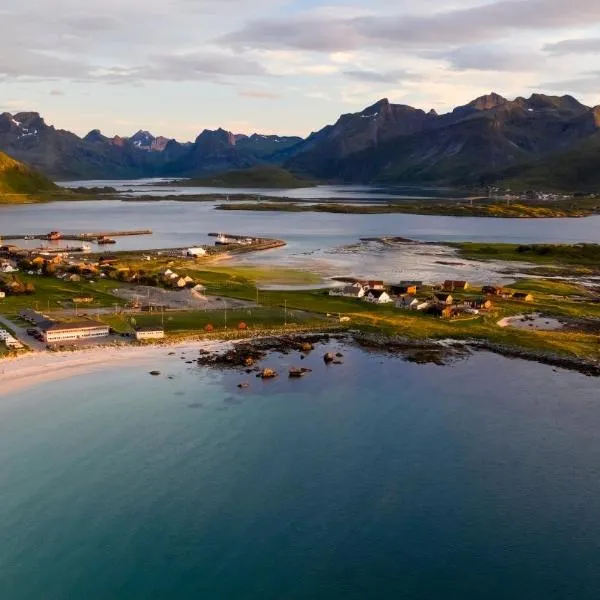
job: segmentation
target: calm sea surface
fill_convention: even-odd
[[[288,242],[288,247],[279,251],[279,256],[287,256],[294,253],[320,251],[356,242],[361,237],[392,235],[427,241],[454,241],[471,240],[509,242],[600,242],[600,216],[578,219],[514,219],[468,218],[397,214],[355,215],[215,210],[213,202],[178,202],[164,201],[150,202],[91,201],[87,202],[56,202],[48,204],[0,206],[0,235],[38,233],[57,230],[67,233],[104,230],[152,229],[154,235],[119,238],[117,249],[173,248],[208,242],[207,233],[222,231],[230,233],[278,237]]]
[[[325,368],[320,349],[305,361],[315,372],[301,380],[250,381],[251,389],[240,392],[235,385],[247,377],[188,365],[177,355],[147,364],[109,368],[0,397],[0,597],[12,600],[81,598],[86,600],[213,599],[242,600],[321,599],[334,600],[461,599],[596,599],[600,588],[599,551],[600,527],[600,393],[597,379],[482,353],[448,367],[413,364],[344,347],[345,365]],[[264,363],[285,371],[298,357],[272,357]],[[164,375],[153,379],[146,372],[159,367]]]

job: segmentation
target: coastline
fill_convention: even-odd
[[[67,352],[45,352],[25,354],[0,360],[0,398],[29,387],[53,381],[57,381],[92,372],[108,366],[123,365],[126,361],[128,365],[145,364],[150,360],[163,358],[168,352],[205,350],[210,352],[223,349],[230,345],[233,341],[225,340],[193,341],[189,340],[171,344],[105,348],[100,346]]]
[[[106,367],[126,364],[161,368],[160,364],[147,364],[154,360],[159,360],[170,353],[181,352],[200,352],[218,359],[224,357],[236,343],[248,344],[271,351],[290,346],[290,340],[298,350],[294,340],[308,336],[300,332],[286,336],[262,336],[231,339],[202,340],[186,339],[168,343],[139,346],[104,347],[99,346],[73,351],[56,353],[50,352],[30,353],[0,360],[0,399],[29,387],[93,372]],[[546,352],[507,346],[484,340],[418,340],[396,336],[390,337],[373,334],[343,335],[347,342],[368,351],[391,353],[404,360],[442,365],[450,364],[455,358],[464,358],[472,352],[485,351],[503,356],[547,365],[600,378],[600,363]],[[329,334],[312,334],[307,337],[323,336],[328,341]],[[219,366],[219,360],[204,363]]]

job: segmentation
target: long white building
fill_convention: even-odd
[[[75,323],[55,323],[44,330],[44,339],[46,343],[52,343],[102,337],[108,336],[110,332],[109,326],[102,323],[91,321],[83,321]]]

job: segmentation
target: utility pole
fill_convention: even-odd
[[[225,299],[224,304],[224,320],[225,330],[227,330],[227,302]]]
[[[284,327],[287,327],[287,299],[285,299],[284,302]]]

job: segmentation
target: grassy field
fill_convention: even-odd
[[[31,276],[19,273],[19,279],[27,283],[31,282],[35,287],[35,293],[31,295],[8,296],[0,301],[0,313],[16,313],[25,308],[36,308],[42,311],[50,311],[73,307],[72,299],[78,297],[94,297],[94,302],[90,304],[80,305],[80,308],[90,308],[108,307],[116,303],[122,304],[122,300],[112,295],[111,291],[119,286],[118,282],[100,279],[92,283],[86,281],[76,282],[65,282],[53,277]]]
[[[528,262],[547,265],[574,265],[582,267],[598,268],[600,264],[600,245],[596,244],[514,244],[494,243],[463,242],[447,245],[457,248],[463,258],[482,260],[489,259],[498,260]]]
[[[236,298],[259,303],[259,308],[228,310],[226,323],[224,310],[169,312],[164,314],[106,315],[100,317],[120,332],[132,332],[134,327],[161,324],[163,317],[166,331],[173,336],[203,331],[206,325],[212,325],[216,333],[235,331],[241,321],[246,323],[252,332],[281,330],[286,322],[289,328],[304,327],[311,329],[340,324],[339,316],[349,318],[344,327],[404,336],[416,339],[478,339],[531,350],[543,350],[570,355],[600,358],[599,336],[585,332],[520,330],[500,327],[496,323],[504,317],[537,312],[550,316],[573,320],[600,319],[600,302],[594,302],[597,295],[582,286],[559,280],[523,279],[509,288],[531,292],[535,302],[525,303],[509,299],[493,298],[493,309],[480,315],[469,315],[453,320],[440,319],[419,312],[396,309],[393,305],[373,305],[357,299],[329,296],[326,290],[257,290],[257,282],[308,283],[313,275],[293,270],[252,267],[230,267],[222,265],[202,266],[190,273],[206,286],[209,294],[224,298]],[[72,307],[71,300],[77,296],[93,296],[94,304],[82,306],[80,311],[92,313],[94,307],[111,307],[115,302],[124,303],[112,295],[112,290],[122,284],[114,281],[99,280],[94,284],[86,282],[66,283],[54,278],[24,277],[35,284],[36,292],[33,296],[10,297],[0,301],[0,313],[15,314],[22,308],[31,307],[46,311]],[[454,294],[456,300],[478,293],[477,289]],[[418,296],[425,299],[432,291],[424,288]]]

